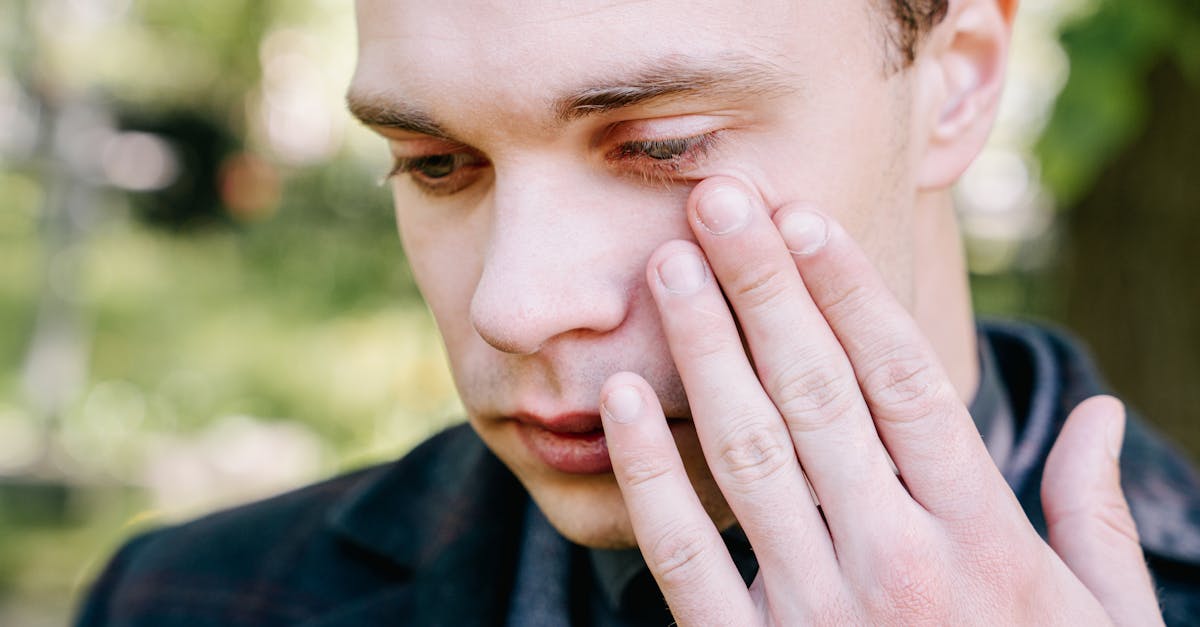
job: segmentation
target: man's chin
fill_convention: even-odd
[[[563,472],[550,467],[528,452],[528,448],[509,423],[489,424],[472,421],[472,425],[491,449],[519,479],[552,526],[567,539],[582,546],[605,549],[635,548],[636,541],[624,499],[614,475],[610,472],[591,474]],[[673,428],[672,432],[690,481],[701,504],[719,529],[724,529],[735,523],[734,518],[708,470],[694,429],[687,422],[684,428]]]
[[[579,482],[566,482],[574,485],[551,484],[525,485],[536,504],[554,528],[571,542],[591,548],[606,549],[623,549],[637,546],[627,511],[619,489],[613,476],[609,474],[589,477]]]
[[[598,548],[629,548],[637,545],[622,494],[613,472],[573,473],[553,468],[530,450],[530,446],[520,435],[518,425],[513,421],[472,420],[471,425],[487,445],[519,480],[551,525],[566,538],[579,545]]]
[[[591,549],[612,550],[621,550],[638,548],[636,541],[631,533],[626,537],[622,537],[618,534],[614,534],[610,536],[601,534],[579,537],[573,537],[569,534],[564,532],[560,529],[559,531],[569,540],[574,543]]]

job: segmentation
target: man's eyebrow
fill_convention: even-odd
[[[758,59],[738,56],[709,59],[697,59],[686,57],[669,57],[625,76],[601,81],[574,91],[555,100],[553,106],[557,119],[562,122],[648,103],[654,100],[701,94],[717,97],[738,96],[769,96],[786,94],[798,90],[798,82],[778,66]]]
[[[444,139],[450,139],[449,134],[427,114],[402,102],[383,95],[358,92],[352,90],[347,93],[346,100],[351,114],[367,126],[388,129],[407,131]]]
[[[672,56],[607,79],[593,81],[588,85],[574,89],[551,101],[551,108],[557,121],[561,123],[669,98],[702,95],[717,97],[777,96],[793,92],[799,88],[798,81],[778,66],[759,59],[739,56],[725,56],[703,59],[681,56]],[[424,112],[393,96],[357,90],[352,87],[345,98],[350,112],[364,124],[371,127],[413,132],[441,139],[453,140],[451,134]]]

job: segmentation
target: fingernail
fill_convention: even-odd
[[[1124,439],[1124,422],[1123,417],[1120,413],[1116,413],[1108,418],[1108,423],[1106,427],[1106,438],[1109,452],[1113,460],[1119,461]]]
[[[719,187],[706,193],[700,200],[698,206],[698,213],[701,223],[707,230],[716,235],[724,235],[737,230],[746,224],[749,220],[751,207],[749,198],[743,193],[733,187]]]
[[[625,424],[633,422],[641,414],[642,406],[642,397],[639,391],[632,386],[622,385],[609,392],[602,404],[603,411],[615,422]]]
[[[823,247],[828,237],[828,229],[825,220],[818,214],[806,211],[788,214],[779,225],[779,230],[789,250],[795,255],[803,256],[812,255]]]
[[[683,295],[694,293],[702,287],[706,279],[706,274],[703,263],[694,252],[680,252],[668,258],[660,263],[657,270],[660,280],[666,289],[673,293]]]

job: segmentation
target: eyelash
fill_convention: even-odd
[[[478,168],[488,166],[488,161],[480,156],[467,152],[456,152],[412,157],[396,157],[393,167],[379,183],[384,184],[398,176],[411,174],[414,182],[422,192],[433,195],[448,195],[456,192],[466,187],[461,180],[463,167]],[[450,173],[438,179],[449,179],[449,183],[436,183],[420,179],[415,172],[421,168],[435,163],[450,157],[453,169]]]
[[[659,183],[668,183],[678,178],[680,174],[697,165],[717,143],[721,131],[713,131],[689,137],[630,141],[619,144],[605,155],[605,160],[615,164],[627,163],[633,170],[633,174],[639,175],[648,182]],[[455,152],[415,157],[397,157],[393,167],[380,182],[385,183],[398,176],[408,174],[421,192],[434,196],[445,196],[453,194],[469,186],[474,180],[461,180],[472,170],[490,165],[488,161],[479,155],[468,152]],[[437,179],[447,179],[445,183],[422,180],[418,172],[420,168],[432,165],[447,158],[452,160],[450,173]]]
[[[635,172],[649,182],[668,183],[678,178],[681,174],[698,165],[715,146],[719,138],[720,131],[714,131],[690,137],[634,141],[622,143],[609,152],[606,158],[613,162],[629,161]],[[657,153],[667,155],[662,157],[652,156]]]

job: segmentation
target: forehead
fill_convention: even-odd
[[[682,0],[649,0],[620,2],[444,0],[434,3],[411,0],[362,0],[358,1],[359,63],[351,91],[414,103],[429,111],[494,111],[497,119],[473,118],[481,124],[492,124],[506,117],[543,115],[549,97],[606,76],[638,70],[668,59],[755,59],[798,75],[829,71],[831,61],[846,65],[846,51],[862,50],[873,28],[865,3],[842,0],[757,0],[753,3]]]

